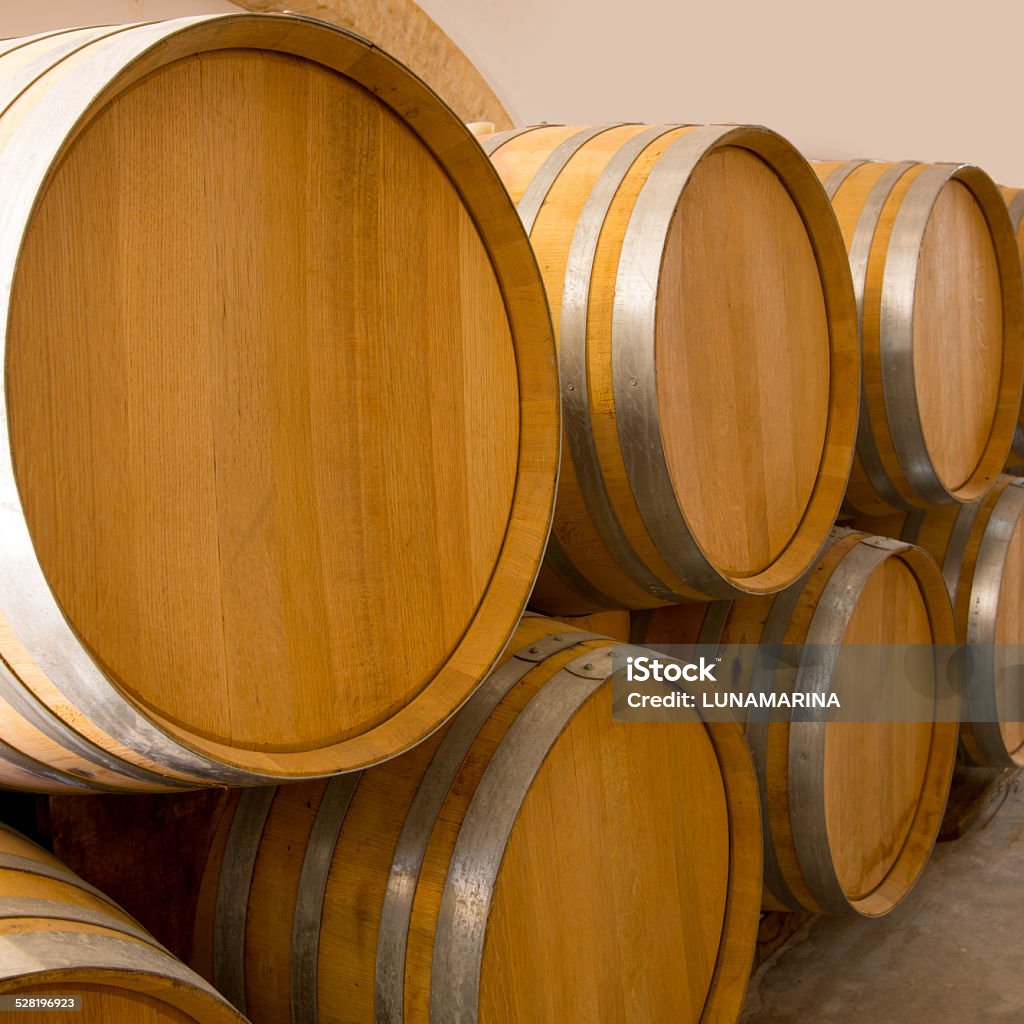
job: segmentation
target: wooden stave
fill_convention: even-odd
[[[0,851],[0,870],[4,878],[4,897],[0,904],[0,923],[15,921],[26,922],[3,936],[4,956],[0,972],[0,994],[7,996],[44,993],[52,995],[83,993],[83,1020],[99,1019],[90,1012],[94,992],[105,989],[124,995],[138,994],[167,1007],[170,1017],[206,1022],[242,1022],[242,1018],[232,1006],[205,981],[166,951],[159,943],[110,900],[64,867],[60,862],[6,826],[0,824],[0,842],[20,852]],[[53,898],[19,895],[54,882]],[[70,888],[83,903],[70,902],[60,896],[59,888]],[[40,1021],[63,1019],[65,1012],[44,1013]],[[18,881],[19,877],[28,880],[28,887]]]
[[[375,1019],[394,1023],[406,1019],[403,1002],[406,944],[418,879],[428,845],[434,841],[435,819],[488,718],[530,673],[546,668],[553,682],[571,682],[591,694],[604,682],[610,667],[611,646],[606,638],[579,632],[538,616],[529,616],[500,666],[453,721],[449,732],[436,734],[418,753],[425,754],[423,774],[416,777],[395,848],[376,944]],[[255,1017],[262,1009],[246,1002],[245,952],[237,937],[246,934],[247,896],[267,820],[279,798],[307,792],[306,807],[318,799],[311,785],[239,792],[218,828],[205,875],[196,926],[196,969],[208,976],[239,1006]],[[486,798],[472,797],[473,837],[461,830],[451,856],[460,856],[462,870],[450,863],[440,913],[450,924],[447,937],[439,933],[434,950],[429,1019],[439,1021],[476,1021],[470,990],[476,992],[472,969],[461,972],[450,964],[458,952],[479,956],[485,936],[486,912],[480,909],[480,893],[490,893],[502,856],[503,842],[494,843],[494,832],[512,828],[519,805],[503,799],[492,784],[505,823],[498,825]],[[758,885],[744,887],[751,865],[760,856],[755,789],[746,745],[735,724],[707,724],[723,772],[740,770],[750,775],[727,786],[731,851],[738,858],[730,869],[730,891],[718,964],[701,1021],[732,1020],[739,1011],[751,962],[747,947],[759,902]],[[334,844],[347,821],[353,790],[377,768],[329,781],[312,820],[288,840],[302,850],[301,885],[308,884],[311,891],[293,902],[290,891],[282,913],[292,914],[290,981],[291,1020],[314,1023],[318,1018],[315,984],[321,908]],[[545,739],[543,717],[522,718],[532,699],[497,743],[508,767],[523,773],[520,781],[528,785],[539,765],[523,761],[522,744],[535,745],[535,756],[556,740],[560,728],[548,721]],[[563,702],[557,686],[541,684],[532,694],[558,698],[549,708]],[[311,840],[317,834],[331,846],[327,856]],[[226,884],[224,866],[242,864],[241,873],[230,867]],[[483,776],[499,778],[489,766]]]
[[[933,789],[919,803],[913,824],[897,858],[875,891],[853,901],[837,885],[824,815],[824,774],[820,774],[825,737],[821,723],[805,722],[799,725],[804,734],[799,749],[791,734],[792,724],[747,720],[746,731],[758,776],[764,841],[764,880],[763,903],[764,909],[878,917],[888,913],[911,891],[925,866],[940,827],[956,754],[958,724],[946,721],[935,723],[926,776]],[[927,597],[936,643],[952,645],[955,637],[952,611],[933,558],[912,545],[837,527],[822,560],[796,585],[772,597],[635,613],[632,643],[692,643],[718,645],[738,614],[746,616],[739,637],[728,635],[724,642],[779,644],[838,643],[855,599],[866,582],[865,565],[853,567],[853,588],[834,586],[828,604],[824,599],[825,588],[843,572],[848,575],[861,550],[868,547],[867,574],[889,557],[898,557],[908,563]],[[806,596],[812,587],[819,590],[809,620]],[[828,572],[824,582],[814,580],[823,567]],[[772,793],[787,793],[784,806]],[[794,630],[795,615],[803,616]]]
[[[370,83],[379,75],[383,101],[403,118],[406,110],[421,120],[410,125],[452,179],[491,255],[504,294],[521,376],[533,392],[531,417],[521,416],[519,463],[513,514],[490,585],[468,629],[439,676],[436,692],[420,694],[394,717],[335,750],[266,755],[201,741],[149,716],[92,665],[49,592],[27,536],[19,536],[18,559],[0,561],[0,576],[6,592],[30,579],[31,596],[17,617],[21,633],[0,613],[6,665],[13,679],[20,679],[35,716],[50,719],[45,729],[11,724],[23,734],[23,746],[12,754],[11,782],[23,788],[50,792],[159,790],[222,784],[248,785],[323,775],[373,762],[414,744],[457,706],[492,665],[516,622],[508,610],[526,603],[550,521],[557,458],[558,408],[550,322],[532,253],[510,208],[492,200],[504,195],[496,175],[467,132],[427,88],[391,58],[353,34],[304,18],[230,14],[183,19],[172,23],[53,33],[10,44],[7,53],[32,40],[56,39],[56,67],[66,55],[120,36],[134,47],[106,77],[93,72],[95,94],[71,97],[82,110],[63,138],[48,124],[58,156],[37,161],[42,182],[92,116],[115,96],[156,67],[205,48],[280,46]],[[73,652],[69,663],[56,665],[63,690],[56,688],[41,665],[66,648]],[[31,215],[31,185],[24,185],[19,211],[26,225]],[[14,647],[18,659],[6,657]],[[53,712],[70,706],[70,714]]]
[[[585,576],[586,559],[573,561],[560,544],[558,502],[551,543],[531,602],[547,614],[572,615],[623,608],[638,609],[676,603],[776,591],[799,577],[820,551],[839,506],[833,502],[836,479],[846,480],[852,458],[856,415],[853,384],[857,370],[843,360],[860,361],[855,326],[846,319],[855,319],[844,247],[825,208],[817,209],[818,191],[810,181],[800,181],[803,160],[779,135],[752,126],[670,126],[653,127],[622,146],[617,159],[629,156],[622,168],[613,159],[593,188],[590,198],[612,191],[577,223],[573,248],[584,242],[582,264],[567,267],[565,294],[575,291],[568,285],[573,274],[585,281],[594,254],[587,251],[587,234],[597,235],[616,189],[645,147],[667,132],[681,128],[693,133],[690,140],[676,139],[676,145],[690,147],[693,164],[722,146],[747,146],[780,177],[803,218],[820,270],[831,335],[833,392],[845,390],[844,401],[833,401],[822,462],[833,477],[827,499],[821,502],[821,471],[808,507],[828,505],[828,515],[806,514],[800,530],[818,530],[818,542],[798,560],[790,559],[789,574],[758,585],[721,574],[704,557],[673,500],[663,460],[656,483],[644,478],[652,445],[661,451],[655,408],[648,403],[646,416],[645,444],[626,444],[626,428],[619,424],[621,447],[635,455],[629,467],[633,495],[657,539],[622,529],[619,507],[609,497],[589,423],[587,375],[575,350],[583,343],[578,325],[569,343],[565,336],[567,306],[562,306],[561,373],[567,449],[572,457],[564,461],[561,486],[581,487],[591,522],[573,526],[592,531],[621,571],[621,578],[608,593]],[[583,129],[550,151],[554,169],[546,161],[518,202],[525,225],[531,228],[548,189],[572,154],[557,158],[557,149],[584,145],[593,129]],[[650,358],[642,344],[616,346],[616,403],[635,399],[625,382],[640,376],[628,362]],[[629,228],[638,254],[619,263],[622,274],[642,277],[641,258],[650,263],[656,249],[632,220]],[[483,144],[492,159],[505,146],[547,124],[494,135]],[[615,288],[622,324],[639,314],[625,309],[629,287]],[[647,203],[651,218],[665,215],[653,200]],[[580,313],[585,322],[589,286],[585,286]],[[551,296],[558,322],[559,296]],[[668,533],[662,524],[672,521]]]
[[[1000,191],[985,172],[971,164],[880,163],[876,161],[854,160],[842,163],[811,161],[833,202],[849,176],[863,165],[876,165],[883,171],[851,223],[844,222],[844,232],[850,231],[850,254],[860,322],[863,326],[869,259],[885,258],[885,279],[871,285],[882,306],[883,329],[882,350],[890,371],[869,385],[882,393],[886,412],[874,409],[863,393],[855,460],[844,508],[851,515],[877,515],[977,500],[993,485],[1000,469],[1000,451],[1014,441],[1018,416],[1008,412],[1022,369],[1022,296],[1019,253]],[[916,260],[928,221],[921,214],[925,205],[929,212],[946,182],[957,181],[967,187],[986,219],[998,263],[1003,301],[1003,355],[1000,393],[987,445],[969,479],[952,491],[939,479],[925,445],[916,408],[912,354],[913,332],[913,292],[916,279]],[[882,257],[874,235],[884,208],[906,177],[923,174],[926,180],[912,183],[916,223],[904,208],[904,195]],[[907,421],[898,423],[899,441],[894,441],[889,409]],[[892,271],[887,261],[889,252],[896,252],[904,263]]]

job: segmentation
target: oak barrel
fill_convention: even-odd
[[[862,671],[865,661],[827,664],[821,655],[835,645],[856,653],[855,645],[954,645],[953,614],[940,571],[928,553],[910,545],[847,530],[835,530],[830,547],[801,583],[775,596],[653,610],[635,615],[634,640],[651,644],[761,645],[804,645],[799,677],[768,669],[768,688],[801,687],[801,679],[813,678],[845,699],[859,689],[858,706],[872,708],[872,721],[833,720],[794,709],[771,719],[750,716],[745,727],[759,777],[765,840],[764,906],[768,909],[875,915],[887,913],[908,893],[927,861],[941,822],[956,753],[957,723],[936,665],[910,682],[936,695],[927,701],[930,720],[909,720],[889,675]],[[828,672],[824,681],[814,671]]]
[[[939,562],[953,601],[958,641],[971,646],[962,698],[961,742],[968,759],[978,766],[1009,767],[1024,765],[1024,621],[1024,479],[1003,475],[983,500],[959,507],[891,517],[871,524],[880,530],[925,548]]]
[[[979,167],[961,164],[891,163],[856,160],[813,164],[831,199],[847,244],[863,332],[863,388],[856,457],[847,496],[849,509],[868,515],[976,500],[992,487],[1005,462],[1018,418],[1024,374],[1024,288],[1016,239],[999,189]]]
[[[760,905],[760,841],[756,784],[741,730],[735,723],[626,724],[612,720],[609,640],[539,617],[526,617],[516,633],[507,657],[448,726],[412,751],[382,765],[334,780],[235,793],[212,848],[200,894],[192,963],[256,1022],[433,1022],[437,1024],[506,1021],[684,1022],[736,1020],[751,966]]]
[[[243,1018],[205,981],[173,957],[119,907],[68,870],[60,861],[6,826],[0,825],[0,997],[63,999],[80,996],[80,1013],[58,1008],[28,1009],[10,1019],[37,1021],[41,1024],[74,1020],[82,1024],[129,1021],[133,1024],[243,1024]]]
[[[560,432],[554,342],[543,288],[525,233],[492,167],[466,128],[422,82],[368,41],[311,19],[240,14],[113,28],[72,30],[0,44],[0,189],[5,197],[0,239],[6,380],[0,465],[0,736],[0,783],[44,790],[137,789],[294,779],[352,769],[393,755],[423,738],[460,705],[490,669],[516,626],[540,563],[553,505]]]
[[[548,614],[565,615],[775,591],[795,581],[819,553],[837,512],[848,476],[856,427],[859,348],[849,268],[834,216],[813,171],[789,143],[766,128],[727,126],[631,125],[585,127],[543,126],[493,135],[483,143],[519,209],[542,269],[558,336],[566,440],[553,531],[532,604]]]

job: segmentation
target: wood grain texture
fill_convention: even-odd
[[[894,682],[887,673],[866,671],[862,645],[954,643],[952,610],[939,569],[927,554],[908,545],[889,554],[866,576],[850,567],[862,544],[871,539],[862,533],[838,530],[799,590],[768,598],[741,598],[730,604],[720,642],[729,645],[759,644],[775,602],[796,595],[796,603],[785,621],[784,644],[804,644],[816,614],[832,614],[822,595],[834,578],[857,596],[848,620],[837,621],[844,649],[829,685],[842,696],[872,688],[868,705],[878,712],[871,722],[832,721],[817,727],[822,749],[821,772],[810,791],[796,790],[790,772],[793,737],[789,720],[771,720],[764,743],[765,777],[762,792],[773,858],[794,902],[785,902],[773,887],[773,875],[766,869],[764,907],[773,910],[825,910],[820,895],[804,875],[796,850],[808,807],[823,807],[821,826],[829,847],[818,852],[828,857],[842,890],[846,910],[873,917],[889,912],[907,894],[926,862],[940,825],[956,751],[957,722],[906,721],[907,701],[893,692]],[[696,644],[709,606],[679,606],[635,614],[633,643]],[[915,693],[934,690],[934,677],[928,673],[915,680]],[[886,710],[898,707],[903,720],[885,721]]]
[[[490,165],[465,127],[398,63],[360,39],[305,19],[241,15],[93,33],[80,50],[56,63],[4,112],[0,128],[13,134],[0,176],[30,159],[42,177],[34,195],[21,175],[25,227],[12,290],[6,357],[13,474],[41,576],[31,600],[54,602],[68,621],[60,640],[85,647],[120,696],[201,756],[264,776],[320,774],[377,760],[417,742],[465,698],[497,657],[526,601],[546,535],[557,466],[557,391],[550,319],[527,240]],[[80,102],[70,86],[101,68],[110,81],[52,157],[18,150],[37,106]],[[22,663],[36,698],[54,707],[37,645],[26,641],[21,618],[10,611],[4,660]],[[18,725],[28,755],[82,780],[97,775],[49,739]],[[142,752],[84,718],[94,741],[134,762]],[[163,33],[172,41],[132,60],[133,40]],[[168,770],[169,777],[201,782],[203,774]],[[116,787],[116,770],[95,780]]]
[[[512,127],[511,117],[483,74],[425,11],[411,0],[289,0],[235,0],[238,6],[253,12],[274,12],[285,10],[322,19],[364,36],[391,53],[430,85],[465,122],[491,121],[499,131]]]
[[[772,566],[792,540],[809,505],[823,459],[829,408],[829,329],[819,267],[804,220],[779,178],[762,160],[740,149],[726,149],[710,154],[695,171],[679,205],[668,243],[658,304],[659,329],[656,344],[663,432],[673,479],[687,483],[679,488],[680,502],[697,540],[711,561],[731,576],[752,576]]]
[[[754,785],[742,735],[734,725],[613,723],[610,684],[605,683],[577,709],[531,782],[503,855],[487,920],[477,1019],[483,1022],[569,1019],[592,1022],[667,1020],[716,1022],[735,1019],[746,983],[757,925],[758,826]],[[380,915],[399,831],[446,727],[425,744],[361,775],[335,848],[320,925],[319,1011],[322,1022],[374,1020],[374,976]],[[532,698],[549,686],[558,669],[590,650],[598,655],[608,641],[588,641],[544,659],[507,693],[471,743],[432,826],[422,868],[411,881],[415,887],[404,970],[404,1020],[421,1024],[438,1019],[430,1010],[432,957],[439,931],[438,909],[454,847],[482,777],[500,744]],[[290,953],[287,937],[306,842],[323,793],[323,782],[279,788],[263,831],[250,897],[245,949],[247,1009],[255,1024],[287,1018]],[[203,971],[212,964],[209,921],[222,855],[215,852],[208,867],[197,920],[195,965]],[[561,624],[537,617],[524,619],[510,647],[515,650],[568,630]],[[218,829],[221,850],[231,812]]]
[[[375,727],[416,696],[450,657],[481,601],[507,529],[518,458],[518,389],[512,338],[491,264],[453,185],[413,133],[361,88],[327,69],[286,56],[227,50],[157,71],[97,116],[49,183],[24,243],[8,340],[11,437],[25,513],[44,570],[83,643],[130,696],[178,726],[224,744],[273,751],[327,746]],[[374,625],[399,606],[417,624],[385,641]],[[91,227],[70,245],[66,225],[87,208]],[[178,114],[230,108],[232,131],[214,119]]]
[[[0,825],[0,853],[24,859],[25,864],[0,868],[0,938],[6,951],[0,978],[0,995],[82,996],[81,1012],[74,1015],[85,1024],[188,1024],[242,1024],[243,1018],[195,975],[149,938],[124,911],[71,876],[54,878],[40,872],[66,870],[59,860]],[[11,1021],[55,1022],[68,1020],[68,1011],[44,1010],[11,1014]],[[89,946],[89,942],[116,943],[123,962],[118,963],[100,946]],[[59,943],[48,960],[45,951],[28,944],[48,940]],[[70,953],[82,963],[74,966],[60,964],[58,956]],[[43,901],[36,915],[17,900]],[[13,965],[18,963],[26,964],[20,973]],[[125,934],[126,928],[138,934]]]
[[[926,784],[933,729],[931,723],[899,721],[900,701],[894,686],[882,684],[871,701],[879,720],[868,724],[844,722],[827,725],[825,780],[827,829],[839,880],[853,902],[866,898],[883,883],[905,847]],[[896,558],[886,560],[869,578],[849,622],[843,642],[850,645],[931,644],[934,640],[928,605],[915,576],[903,562]],[[853,693],[862,685],[863,662],[844,671],[841,665],[836,689]]]
[[[992,486],[1006,458],[1019,413],[1018,386],[1024,373],[1020,262],[1004,203],[994,183],[980,170],[969,166],[909,164],[900,172],[893,163],[867,162],[853,170],[839,186],[832,200],[848,249],[868,247],[863,290],[863,386],[861,412],[874,439],[878,462],[893,494],[883,494],[871,474],[870,446],[861,440],[846,498],[848,508],[863,515],[882,516],[899,508],[919,508],[977,500]],[[813,163],[822,181],[836,170],[836,163]],[[867,204],[881,201],[877,218],[861,219]],[[891,416],[919,424],[912,438]],[[925,218],[920,232],[910,226],[920,214]],[[917,253],[896,270],[898,259]],[[887,187],[882,178],[894,174]]]
[[[515,202],[540,202],[530,230],[563,347],[580,343],[564,335],[576,303],[585,307],[584,367],[563,370],[567,437],[553,532],[577,579],[549,557],[531,602],[551,614],[570,615],[606,608],[646,608],[672,601],[772,592],[798,578],[816,554],[837,513],[836,496],[846,485],[852,452],[858,352],[849,271],[836,221],[800,156],[774,134],[741,127],[710,139],[709,129],[681,126],[638,140],[648,125],[608,126],[584,142],[580,126],[542,126],[501,142],[490,155]],[[622,172],[603,207],[592,206],[615,166]],[[548,161],[561,145],[575,148],[553,178]],[[692,169],[673,178],[670,168],[692,153]],[[639,217],[654,218],[658,218],[641,238]],[[594,456],[580,454],[585,436],[592,438]],[[644,368],[630,380],[624,367],[630,362]],[[646,463],[636,457],[639,449],[652,451]],[[638,398],[620,393],[636,386]]]
[[[984,214],[967,188],[952,180],[940,192],[926,230],[919,257],[914,330],[914,371],[922,426],[933,465],[952,492],[965,485],[986,450],[999,396],[1004,331],[997,256]]]

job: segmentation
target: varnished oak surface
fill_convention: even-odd
[[[452,651],[476,609],[504,537],[517,461],[517,383],[506,314],[489,261],[451,183],[412,133],[361,88],[306,61],[248,51],[227,51],[181,62],[152,75],[112,104],[80,139],[45,193],[25,245],[16,285],[8,354],[12,440],[25,509],[43,567],[79,635],[129,694],[170,720],[216,740],[261,749],[315,747],[370,728],[415,697]],[[398,607],[417,622],[384,637],[376,624]],[[69,237],[67,225],[88,208],[91,230]],[[228,123],[181,112],[231,109]]]
[[[800,525],[820,470],[829,409],[829,329],[818,264],[798,208],[776,174],[757,156],[732,146],[710,154],[698,165],[681,199],[667,243],[659,290],[656,353],[662,431],[677,494],[695,538],[711,561],[733,576],[743,577],[763,571],[779,557]]]
[[[755,792],[748,756],[736,726],[614,723],[611,718],[611,686],[606,682],[575,712],[531,783],[502,858],[486,928],[478,1020],[484,1022],[569,1019],[604,1024],[661,1020],[716,1022],[734,1019],[745,987],[756,929],[759,851]],[[413,797],[447,726],[414,750],[361,774],[333,854],[320,923],[319,956],[320,1022],[373,1022],[378,926],[395,845]],[[325,786],[321,782],[279,788],[271,806],[256,859],[245,934],[247,1009],[256,1024],[287,1019],[292,955],[289,934],[303,856]],[[519,714],[559,669],[590,649],[597,653],[609,643],[597,639],[554,655],[537,664],[503,699],[475,738],[435,819],[414,891],[404,971],[404,1020],[409,1024],[430,1024],[432,969],[440,901],[456,841],[483,774]],[[211,848],[197,914],[194,967],[209,976],[215,953],[210,941],[214,900],[233,810],[229,808]],[[514,651],[571,628],[537,617],[524,619],[510,646]]]
[[[526,602],[548,529],[558,458],[557,379],[548,310],[528,241],[490,164],[462,123],[398,63],[364,41],[308,19],[234,15],[51,36],[0,55],[0,82],[38,58],[37,75],[0,115],[6,146],[0,168],[12,187],[10,239],[23,238],[15,267],[5,351],[11,459],[4,471],[26,570],[4,579],[0,646],[26,692],[100,747],[141,768],[192,783],[323,774],[380,760],[422,739],[459,705],[495,661]],[[76,783],[159,789],[159,780],[120,779],[14,713],[3,713],[22,753]],[[59,791],[61,782],[0,763],[3,781]],[[148,742],[130,722],[140,712],[175,740]],[[45,146],[27,140],[39,111],[48,112]]]
[[[931,723],[884,721],[887,712],[906,714],[906,701],[881,679],[870,704],[878,719],[870,723],[831,723],[827,728],[825,770],[826,818],[838,878],[852,900],[863,899],[881,884],[901,852],[921,800],[932,735]],[[927,604],[913,573],[898,559],[887,559],[871,576],[847,626],[844,643],[851,645],[930,644],[933,639]],[[863,654],[859,674],[854,667],[846,678],[841,668],[836,689],[863,687]]]
[[[727,811],[720,768],[702,727],[696,724],[614,724],[611,720],[611,692],[609,684],[575,716],[544,765],[520,811],[498,878],[484,960],[480,1024],[512,1024],[523,1021],[700,1021],[710,984],[723,925],[731,853],[728,840]]]
[[[922,427],[932,462],[951,492],[963,486],[981,459],[987,446],[999,396],[1003,335],[999,269],[991,235],[983,213],[968,189],[958,181],[949,181],[939,194],[926,230],[918,262],[918,277],[915,293],[913,366]]]

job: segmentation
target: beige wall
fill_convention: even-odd
[[[16,37],[59,28],[106,24],[117,24],[237,10],[235,5],[225,0],[1,0],[0,5],[0,38]]]
[[[801,0],[737,0],[727,3],[658,0],[419,0],[420,4],[482,68],[517,122],[694,121],[765,123],[788,136],[810,155],[840,158],[859,156],[978,162],[1004,183],[1024,185],[1024,131],[1021,127],[1024,5],[995,0],[953,3],[949,0],[858,0],[844,3]]]
[[[420,0],[421,4],[482,69],[519,124],[541,121],[597,122],[611,120],[749,122],[767,124],[793,139],[808,155],[839,158],[858,156],[978,162],[1004,183],[1024,185],[1024,143],[1021,126],[1020,52],[1024,47],[1024,6],[992,0],[953,4],[950,0],[862,0],[845,4],[805,0],[735,0],[730,4],[660,0]],[[144,20],[235,8],[224,0],[16,0],[0,3],[0,36],[20,35],[66,25]]]

